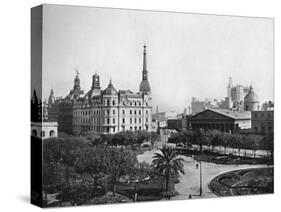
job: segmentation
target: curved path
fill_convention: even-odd
[[[202,164],[202,197],[195,196],[199,194],[199,177],[200,171],[196,167],[197,162],[192,157],[188,157],[182,156],[184,160],[184,165],[185,175],[180,175],[180,182],[174,186],[179,193],[180,194],[170,199],[187,199],[190,194],[194,196],[191,198],[208,198],[217,197],[209,188],[209,184],[212,179],[217,176],[225,172],[241,169],[256,168],[262,167],[266,167],[266,165],[224,165],[204,162],[200,163]],[[152,162],[153,156],[155,152],[159,152],[159,150],[150,150],[152,151],[147,151],[143,154],[136,156],[140,162],[144,161],[150,163]]]

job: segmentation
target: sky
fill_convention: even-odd
[[[200,99],[211,98],[224,99],[227,93],[226,89],[229,77],[232,77],[233,83],[246,86],[252,85],[261,102],[272,100],[274,96],[273,87],[273,57],[273,19],[194,14],[132,10],[108,9],[103,8],[45,5],[43,14],[43,99],[47,99],[52,88],[56,97],[67,95],[72,88],[74,78],[78,69],[82,89],[86,92],[91,89],[92,75],[96,72],[100,75],[101,87],[105,90],[111,77],[115,89],[128,89],[138,92],[142,76],[143,44],[147,45],[147,59],[148,79],[151,87],[153,110],[158,106],[160,111],[166,111],[173,110],[181,113],[190,104],[192,96]]]

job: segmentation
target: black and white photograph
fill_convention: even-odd
[[[219,15],[179,12],[173,12],[46,4],[31,8],[31,88],[30,93],[31,115],[31,202],[42,207],[62,207],[119,203],[135,203],[149,201],[162,201],[185,200],[268,194],[274,194],[274,18]]]

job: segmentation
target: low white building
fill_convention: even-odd
[[[57,130],[58,126],[57,122],[31,122],[31,135],[36,137],[44,139],[52,137],[57,137],[58,134]]]

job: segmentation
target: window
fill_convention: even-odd
[[[137,113],[136,109],[134,112],[135,116]]]
[[[130,118],[130,124],[132,124],[132,118]]]
[[[110,124],[110,118],[107,118],[107,124]]]
[[[121,111],[123,112],[123,115],[125,115],[125,110]]]
[[[139,110],[139,115],[141,115],[141,110]]]
[[[131,132],[133,128],[131,126],[130,128]]]
[[[146,123],[148,123],[148,118],[146,118]]]
[[[113,124],[115,124],[115,118],[113,118]]]
[[[140,125],[139,130],[141,130],[141,126]]]
[[[113,107],[115,104],[115,100],[113,100],[112,103]]]
[[[135,127],[135,131],[137,131],[137,127]]]
[[[130,110],[130,115],[132,115],[132,110]]]
[[[115,110],[113,110],[113,116],[115,114]]]
[[[139,118],[139,122],[141,125],[141,118]]]
[[[148,114],[148,110],[146,110],[146,114]]]
[[[137,119],[135,117],[134,121],[136,125],[137,122]]]
[[[110,100],[108,98],[107,103],[107,105],[110,105]]]
[[[45,137],[45,131],[41,131],[41,136],[42,138]]]
[[[141,102],[139,102],[139,106],[141,106]]]
[[[125,118],[123,118],[122,121],[123,124],[125,124]]]
[[[115,132],[115,126],[113,129],[113,132]]]
[[[110,115],[110,111],[108,110],[107,109],[107,114]]]
[[[137,106],[137,102],[135,102],[135,106]]]

